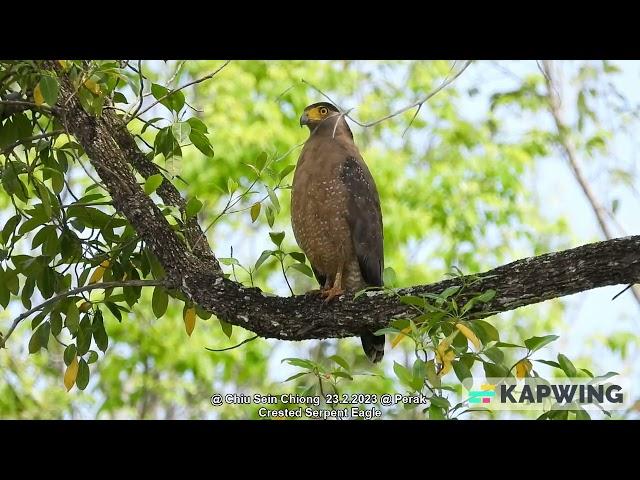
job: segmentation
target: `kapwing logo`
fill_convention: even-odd
[[[473,390],[469,392],[469,403],[476,404],[480,403],[487,404],[491,402],[491,399],[495,397],[495,385],[491,384],[481,384],[481,390]]]

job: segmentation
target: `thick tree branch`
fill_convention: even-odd
[[[61,121],[83,147],[112,197],[114,205],[128,220],[153,251],[167,272],[169,287],[178,289],[197,304],[233,325],[239,325],[263,337],[291,340],[356,336],[364,329],[375,330],[386,326],[393,317],[412,317],[416,313],[411,307],[400,302],[397,295],[389,295],[384,292],[370,292],[355,300],[345,296],[326,306],[314,293],[286,298],[270,296],[255,288],[249,288],[225,278],[206,261],[189,251],[171,229],[157,207],[138,185],[127,161],[128,150],[123,147],[125,130],[114,131],[113,119],[107,115],[99,118],[92,117],[82,109],[77,99],[70,98],[73,90],[68,80],[60,71],[60,105],[66,105]],[[469,292],[461,294],[460,302],[479,292],[493,289],[498,292],[491,302],[474,307],[470,312],[477,318],[607,285],[640,282],[640,235],[587,245],[569,250],[516,261],[479,275],[480,279]],[[398,295],[420,295],[426,293],[438,293],[450,286],[462,283],[460,279],[450,279],[441,282],[399,290]]]

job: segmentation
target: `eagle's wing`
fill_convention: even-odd
[[[378,192],[373,178],[369,170],[359,154],[354,156],[349,156],[341,166],[340,177],[346,187],[347,195],[347,219],[350,229],[351,237],[363,279],[369,286],[382,286],[384,263],[382,215]]]

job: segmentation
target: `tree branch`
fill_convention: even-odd
[[[167,285],[180,291],[193,302],[227,322],[247,329],[262,337],[295,340],[345,337],[359,335],[364,329],[375,330],[387,326],[390,320],[398,317],[407,318],[415,315],[415,309],[399,301],[398,295],[418,295],[441,292],[449,286],[462,284],[461,279],[450,279],[432,284],[403,289],[392,295],[381,292],[369,292],[355,300],[345,296],[326,306],[316,293],[283,298],[270,296],[255,288],[249,288],[226,278],[208,262],[194,254],[181,242],[157,207],[138,185],[127,162],[127,152],[116,139],[128,134],[131,143],[131,135],[125,130],[114,131],[112,119],[106,114],[96,119],[84,111],[76,98],[69,100],[73,92],[72,85],[62,72],[58,71],[60,78],[59,104],[66,105],[61,121],[82,146],[113,199],[114,207],[124,215],[157,257],[167,273]],[[516,261],[481,274],[473,289],[460,295],[461,302],[482,291],[493,288],[498,293],[489,303],[477,305],[468,312],[476,318],[482,318],[493,314],[603,286],[640,282],[640,235],[586,245],[564,251]]]
[[[134,119],[142,115],[161,102],[167,98],[171,95],[192,85],[197,84],[212,78],[228,64],[231,60],[227,60],[225,63],[213,72],[205,76],[185,84],[176,89],[171,91],[157,100],[149,106],[140,112],[134,115],[129,119],[125,122],[128,123]]]
[[[330,102],[338,107],[342,114],[361,127],[368,128],[378,124],[384,121],[399,115],[407,111],[417,107],[416,112],[407,129],[410,127],[422,106],[426,102],[457,79],[469,66],[474,61],[468,60],[458,72],[453,77],[446,79],[434,90],[421,99],[410,104],[394,112],[374,121],[366,122],[362,122],[352,117],[349,112],[344,110],[324,92],[312,84],[303,79],[302,82],[308,85],[322,95]]]
[[[4,337],[0,336],[0,349],[4,347],[8,338],[10,337],[19,323],[34,313],[41,310],[62,299],[80,293],[97,289],[102,289],[131,286],[155,286],[164,285],[166,281],[160,280],[130,280],[126,281],[115,281],[90,284],[57,294],[38,305],[23,313],[14,319],[11,326]]]
[[[36,140],[52,137],[58,135],[66,133],[64,130],[55,130],[53,131],[24,138],[23,138],[3,148],[0,153],[6,154],[12,151],[13,149],[22,144]]]

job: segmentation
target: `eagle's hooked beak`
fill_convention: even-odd
[[[308,125],[309,121],[309,118],[306,112],[300,117],[300,126],[303,127],[304,125]]]

